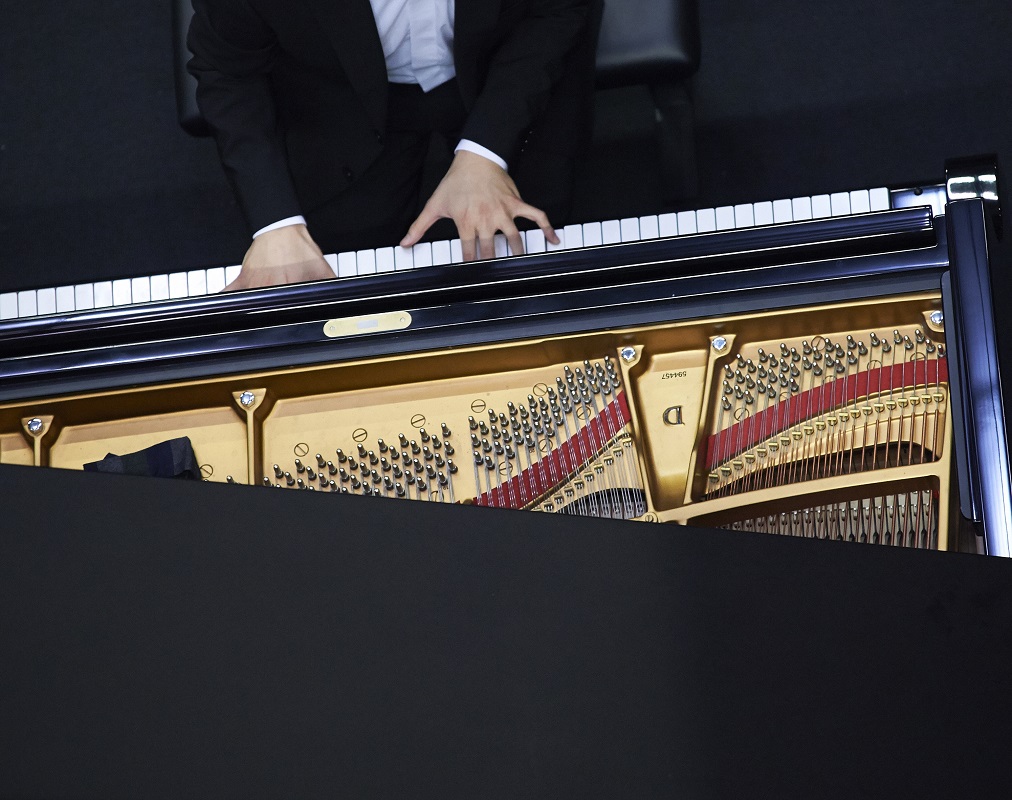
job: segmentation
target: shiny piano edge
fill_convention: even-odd
[[[946,315],[955,321],[948,338],[950,358],[955,358],[959,380],[952,381],[957,439],[956,457],[962,515],[984,525],[984,551],[989,555],[1012,556],[1012,474],[1009,469],[1007,432],[1002,397],[989,262],[991,248],[985,203],[977,199],[956,201],[949,204],[947,218],[948,233],[951,244],[950,269],[943,284]]]
[[[235,295],[235,300],[288,296],[287,306],[230,308],[234,298],[213,298],[229,304],[209,316],[167,316],[139,321],[115,319],[76,332],[57,325],[29,337],[0,340],[6,355],[0,359],[0,401],[18,400],[49,393],[82,392],[140,383],[203,377],[248,369],[312,363],[326,359],[366,357],[380,348],[386,353],[417,351],[484,341],[516,339],[517,324],[523,324],[524,335],[550,335],[634,319],[670,320],[679,317],[706,316],[738,305],[745,312],[764,302],[771,307],[851,295],[855,278],[877,284],[874,294],[894,293],[900,280],[905,288],[938,288],[938,275],[947,263],[944,225],[925,208],[876,216],[873,237],[857,238],[850,223],[831,226],[841,237],[802,229],[806,223],[776,228],[817,246],[770,245],[764,235],[764,248],[745,248],[739,234],[707,234],[695,246],[707,245],[703,255],[685,256],[691,242],[649,242],[654,260],[644,259],[641,244],[586,251],[582,259],[606,257],[608,266],[597,263],[580,273],[589,280],[581,285],[568,273],[512,282],[513,292],[488,291],[503,284],[490,280],[451,303],[445,292],[421,292],[324,303],[309,285]],[[410,328],[332,340],[323,329],[331,318],[392,311],[409,313]],[[629,267],[611,266],[615,260],[641,257]],[[773,265],[757,266],[764,254],[778,257]],[[295,303],[290,297],[309,294],[316,302]],[[901,240],[880,238],[898,229]],[[548,268],[539,260],[526,270]],[[807,296],[798,295],[798,286],[810,287]],[[784,287],[792,287],[789,299],[780,296]],[[497,263],[485,278],[502,271]],[[201,326],[187,332],[185,321]],[[603,273],[611,280],[591,282]],[[659,249],[669,258],[655,257]]]

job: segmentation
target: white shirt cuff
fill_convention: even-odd
[[[284,227],[300,224],[306,225],[306,221],[303,216],[299,215],[283,219],[262,228],[253,234],[253,238],[255,239],[262,234]]]
[[[455,153],[464,150],[484,157],[492,161],[504,170],[508,170],[507,163],[492,151],[470,140],[462,139],[455,148]]]

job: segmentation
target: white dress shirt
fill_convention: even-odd
[[[454,77],[453,44],[454,0],[370,0],[384,54],[389,83],[418,84],[426,93]],[[508,166],[500,156],[470,140],[461,139],[454,151],[466,150],[488,158],[505,170]],[[271,224],[254,233],[253,238],[272,230],[296,224],[306,224],[303,216],[294,216]]]

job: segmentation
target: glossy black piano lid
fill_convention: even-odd
[[[521,297],[676,277],[711,275],[742,269],[930,247],[937,242],[930,208],[921,207],[838,218],[500,259],[463,266],[446,266],[180,300],[27,319],[0,324],[0,357],[6,358],[172,337],[195,336],[300,322],[478,300],[494,297]]]

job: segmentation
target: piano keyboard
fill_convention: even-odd
[[[893,190],[877,188],[793,198],[570,225],[557,230],[560,245],[549,244],[539,229],[521,234],[528,254],[762,226],[799,221],[852,215],[918,205],[931,205],[936,215],[944,213],[945,194],[943,186],[924,190]],[[0,321],[13,320],[202,296],[220,292],[240,274],[238,265],[13,292],[0,293]],[[462,263],[460,239],[420,243],[411,248],[390,247],[324,256],[338,278]],[[504,236],[496,236],[496,257],[511,255]]]

